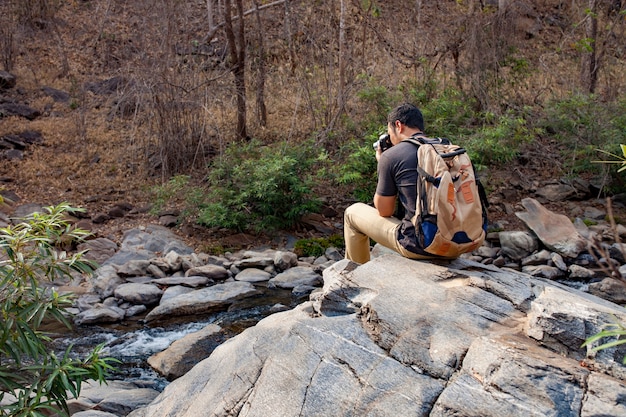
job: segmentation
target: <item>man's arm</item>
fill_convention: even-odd
[[[392,217],[395,211],[396,200],[396,196],[382,196],[378,194],[374,194],[374,205],[377,209],[380,216],[385,217]]]

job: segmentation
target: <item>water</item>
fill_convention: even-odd
[[[170,344],[186,335],[200,330],[210,324],[217,324],[224,330],[211,341],[209,351],[202,349],[198,362],[208,356],[211,350],[231,337],[235,336],[273,312],[272,307],[278,303],[288,308],[292,308],[304,299],[294,299],[289,290],[268,289],[262,286],[257,286],[263,295],[239,301],[230,306],[228,311],[202,316],[190,316],[175,318],[167,322],[161,323],[159,327],[150,327],[145,324],[142,317],[111,325],[77,327],[70,331],[61,329],[52,332],[53,348],[61,356],[71,344],[71,355],[76,358],[84,358],[98,345],[103,344],[102,356],[109,356],[122,361],[117,366],[120,370],[112,375],[108,380],[122,380],[161,390],[169,383],[165,378],[157,374],[146,362],[149,357],[166,349]]]

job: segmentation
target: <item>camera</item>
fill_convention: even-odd
[[[378,140],[373,144],[373,148],[376,150],[380,149],[382,153],[394,145],[393,144],[388,133],[385,133],[380,135]]]

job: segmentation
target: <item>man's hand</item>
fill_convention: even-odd
[[[376,194],[374,196],[374,204],[377,209],[380,216],[385,217],[389,217],[393,216],[395,210],[396,200],[396,196],[383,196]]]

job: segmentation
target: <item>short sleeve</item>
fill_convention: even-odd
[[[395,181],[394,175],[392,167],[392,159],[383,153],[380,158],[378,164],[378,180],[377,184],[376,193],[381,196],[397,196],[398,190]]]

